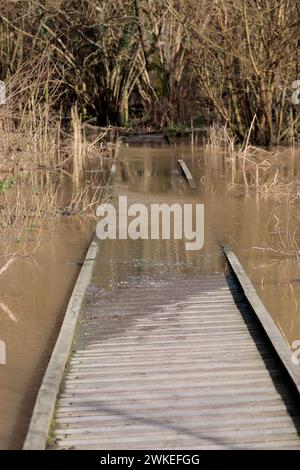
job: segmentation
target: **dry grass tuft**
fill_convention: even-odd
[[[28,253],[27,244],[31,246],[30,252],[36,249],[45,231],[57,225],[64,216],[94,215],[96,206],[103,196],[108,170],[114,151],[114,146],[108,144],[106,139],[112,135],[107,131],[100,131],[91,141],[87,138],[76,105],[71,109],[70,126],[63,124],[61,114],[57,108],[58,90],[56,82],[52,83],[51,72],[36,65],[28,76],[24,76],[24,71],[29,70],[29,66],[23,67],[16,76],[12,77],[9,83],[6,103],[0,106],[0,226],[1,230],[0,255],[3,259],[0,269],[0,274],[6,271],[13,261]]]

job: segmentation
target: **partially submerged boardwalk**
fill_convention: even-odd
[[[40,389],[23,449],[44,449],[56,402],[49,447],[59,449],[300,449],[299,368],[292,363],[292,353],[261,301],[234,253],[227,247],[222,255],[219,245],[209,240],[204,252],[186,252],[180,240],[108,240],[92,243],[70,300],[63,324]],[[179,184],[177,161],[164,152],[159,156],[146,152],[143,160],[139,154],[133,152],[131,159],[119,163],[127,177],[120,176],[114,194],[127,194],[133,202],[199,202],[201,193]],[[233,275],[225,275],[225,255]],[[72,347],[76,324],[79,332]],[[70,363],[64,371],[69,356]],[[88,293],[83,301],[88,284]]]
[[[53,447],[59,449],[188,449],[300,449],[299,427],[300,415],[293,393],[281,365],[266,341],[258,324],[232,278],[219,273],[166,282],[159,286],[121,287],[105,292],[95,308],[86,311],[67,375],[57,403]]]

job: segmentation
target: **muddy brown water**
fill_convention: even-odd
[[[162,202],[203,203],[205,207],[205,239],[204,248],[200,251],[186,251],[184,241],[150,240],[122,240],[105,244],[96,271],[95,289],[102,289],[153,282],[159,283],[174,277],[188,276],[208,272],[216,272],[224,269],[224,260],[220,248],[220,243],[225,243],[232,247],[285,338],[290,344],[295,340],[300,339],[300,260],[295,256],[287,256],[273,250],[278,247],[278,239],[275,245],[272,238],[278,219],[281,223],[281,229],[285,230],[285,222],[289,213],[297,214],[300,201],[296,201],[291,208],[285,198],[279,198],[277,193],[267,197],[258,197],[257,191],[251,191],[247,194],[238,186],[232,186],[232,170],[226,156],[214,150],[207,151],[203,148],[192,149],[191,145],[179,142],[171,145],[139,145],[123,146],[120,155],[114,193],[116,202],[119,195],[128,195],[128,202],[142,202],[146,204]],[[300,178],[299,150],[289,151],[277,149],[278,157],[274,164],[278,166],[278,170],[289,183]],[[183,156],[198,186],[194,191],[189,188],[178,168],[177,160]],[[284,243],[287,237],[283,234]]]
[[[126,240],[101,243],[100,253],[96,266],[93,284],[89,287],[88,304],[92,315],[98,299],[108,290],[116,288],[137,287],[151,283],[159,288],[159,284],[208,272],[216,272],[224,269],[224,260],[218,243],[223,242],[231,245],[257,289],[262,299],[288,342],[300,339],[300,263],[296,257],[283,256],[261,249],[270,246],[270,235],[266,227],[271,214],[276,210],[276,216],[285,218],[290,207],[284,202],[279,204],[274,198],[260,199],[254,192],[247,195],[230,187],[232,173],[225,156],[213,151],[205,152],[203,148],[193,149],[189,144],[178,142],[171,144],[121,146],[113,192],[114,201],[119,195],[126,194],[130,202],[166,202],[205,203],[205,243],[202,251],[185,251],[184,240]],[[67,303],[79,270],[78,263],[84,256],[91,233],[91,225],[74,223],[67,217],[54,234],[45,238],[34,257],[20,260],[0,278],[1,303],[0,308],[0,340],[5,341],[7,349],[7,365],[0,365],[0,449],[21,448],[36,394],[63,318]],[[284,158],[282,169],[291,180],[298,178],[300,170],[296,152]],[[177,160],[183,156],[196,181],[197,189],[193,191],[189,189],[177,166]],[[300,204],[295,201],[294,211]]]
[[[0,278],[0,339],[6,343],[6,365],[0,365],[0,449],[21,449],[38,389],[50,355],[54,345],[73,286],[80,269],[78,262],[84,258],[88,242],[92,235],[91,224],[83,224],[66,217],[56,230],[44,238],[34,256],[17,260]]]

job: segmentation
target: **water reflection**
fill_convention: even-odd
[[[192,149],[190,145],[177,144],[171,145],[121,147],[117,167],[117,175],[112,195],[127,194],[129,202],[184,203],[199,202],[205,204],[205,247],[199,252],[185,251],[184,241],[154,241],[148,240],[109,242],[102,242],[95,276],[95,285],[91,288],[92,300],[110,288],[134,286],[154,285],[158,288],[166,282],[195,276],[207,272],[216,272],[224,269],[224,261],[219,246],[220,241],[230,244],[237,254],[267,307],[284,335],[290,343],[300,337],[300,264],[297,256],[287,256],[267,248],[278,247],[278,235],[286,232],[286,222],[274,233],[267,227],[272,213],[280,220],[287,221],[289,213],[296,217],[299,203],[296,199],[292,208],[287,204],[287,200],[271,194],[257,194],[255,188],[247,193],[242,186],[243,177],[239,160],[234,170],[227,156],[214,151],[207,152],[204,148]],[[20,448],[27,427],[35,396],[61,321],[79,266],[75,263],[84,256],[87,238],[91,235],[91,228],[84,220],[81,226],[66,218],[59,234],[43,241],[39,250],[32,259],[25,258],[0,278],[1,299],[0,312],[1,329],[0,340],[6,340],[8,366],[0,366],[0,448]],[[279,152],[272,172],[276,171],[294,187],[300,173],[300,160],[293,151],[288,155]],[[196,179],[197,191],[191,191],[179,173],[177,160],[183,156]],[[97,170],[88,168],[94,185],[98,182]],[[296,231],[295,236],[296,243],[299,236]],[[295,225],[291,224],[292,233]]]
[[[205,247],[199,252],[187,252],[182,241],[153,241],[149,240],[104,242],[103,253],[96,272],[97,284],[102,287],[111,288],[118,285],[137,285],[141,282],[160,282],[171,277],[189,276],[201,273],[218,271],[224,269],[224,261],[220,252],[219,243],[224,242],[232,246],[284,336],[290,342],[300,338],[300,300],[300,264],[297,256],[287,256],[272,248],[278,246],[271,240],[269,223],[271,215],[275,213],[277,218],[284,221],[290,211],[297,211],[299,202],[295,201],[291,210],[286,198],[281,199],[274,191],[264,195],[255,190],[255,173],[251,165],[247,169],[247,179],[251,190],[244,191],[242,161],[236,160],[234,170],[228,155],[202,148],[193,148],[187,144],[121,147],[114,195],[127,194],[129,202],[157,203],[196,202],[205,203]],[[259,171],[265,172],[265,183],[273,178],[274,174],[280,175],[281,181],[294,184],[300,173],[299,159],[295,158],[295,153],[277,150],[272,166],[265,164],[259,167]],[[192,172],[197,184],[197,191],[191,191],[180,174],[177,164],[177,159],[183,156]]]

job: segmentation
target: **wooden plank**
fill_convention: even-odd
[[[170,144],[170,139],[168,135],[163,133],[152,133],[148,132],[150,133],[128,133],[121,136],[122,141],[126,143],[133,144],[131,143],[137,144],[135,143],[141,144],[162,143],[166,143]]]
[[[295,365],[292,360],[292,351],[282,335],[268,311],[257,294],[255,288],[247,275],[238,259],[229,246],[222,245],[223,250],[228,262],[242,289],[244,294],[257,318],[261,324],[266,334],[270,340],[276,352],[281,360],[291,379],[300,394],[300,373],[299,366]]]
[[[180,166],[183,173],[191,189],[196,189],[196,184],[186,164],[183,159],[179,159],[178,162],[179,166]]]
[[[59,388],[70,352],[79,315],[85,292],[90,282],[91,277],[98,250],[98,245],[96,241],[92,241],[83,264],[78,278],[73,290],[59,335],[46,370],[35,404],[29,427],[23,447],[24,450],[41,450],[45,449],[52,419],[54,412],[56,400]]]
[[[210,448],[216,441],[221,448],[245,448],[249,447],[269,448],[300,447],[298,428],[300,417],[285,383],[277,360],[262,336],[259,324],[253,321],[245,300],[236,289],[232,289],[232,279],[229,288],[223,274],[201,277],[197,282],[180,281],[165,286],[169,301],[157,306],[157,297],[166,298],[163,285],[158,291],[142,287],[136,296],[136,289],[116,289],[97,303],[98,313],[91,318],[87,310],[82,319],[90,320],[82,324],[81,331],[65,382],[57,403],[55,448],[97,449],[116,448],[136,449],[180,447]],[[126,322],[120,324],[126,301]],[[210,309],[216,295],[218,308]],[[188,306],[194,309],[189,313]],[[247,326],[243,320],[247,317]],[[210,294],[206,289],[209,284]]]

